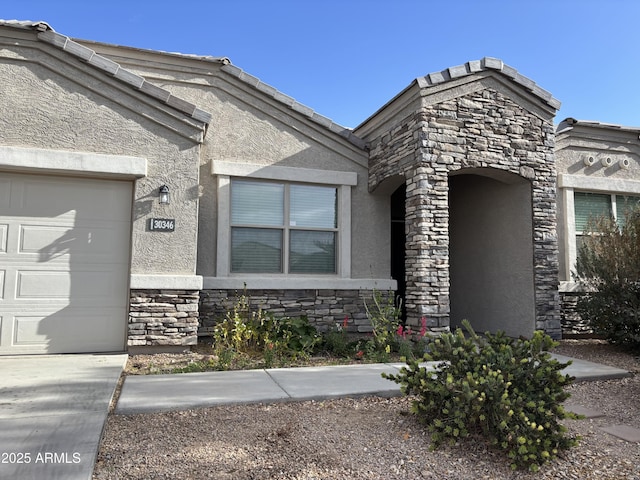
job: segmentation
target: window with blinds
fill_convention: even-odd
[[[616,218],[617,222],[620,227],[624,226],[626,221],[627,213],[631,210],[638,207],[640,204],[640,197],[636,196],[629,196],[615,195],[616,213]]]
[[[584,192],[574,192],[574,198],[575,220],[575,230],[578,235],[582,234],[585,230],[590,219],[594,219],[603,216],[610,216],[615,219],[619,227],[624,225],[627,213],[631,209],[637,207],[640,203],[640,197],[636,196],[605,194]]]
[[[611,204],[611,195],[607,194],[600,194],[584,192],[574,192],[575,223],[575,230],[577,234],[582,234],[585,230],[590,219],[594,219],[603,216],[613,215]]]
[[[236,273],[269,273],[328,274],[336,273],[336,250],[338,223],[337,188],[333,187],[243,180],[238,179],[231,182],[231,272]]]

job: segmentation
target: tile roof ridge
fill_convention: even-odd
[[[55,31],[47,22],[43,21],[33,21],[27,20],[23,21],[19,20],[8,20],[0,19],[0,26],[8,26],[16,28],[29,29],[34,29],[40,31],[47,31],[45,30]]]
[[[193,104],[173,95],[167,90],[153,84],[142,77],[124,68],[119,64],[99,54],[95,51],[75,41],[69,37],[56,32],[47,22],[40,22],[9,20],[0,20],[0,26],[36,30],[38,39],[55,47],[87,63],[109,75],[148,95],[202,123],[207,124],[211,123],[212,115]]]
[[[306,117],[315,123],[341,136],[354,145],[363,150],[366,146],[366,142],[362,139],[354,134],[353,130],[335,123],[330,119],[316,112],[312,109],[273,87],[263,82],[258,78],[245,72],[245,71],[229,62],[221,67],[222,71],[253,87],[277,101],[285,105],[294,111]]]
[[[569,117],[561,121],[558,126],[557,133],[573,128],[574,125],[606,129],[623,131],[636,133],[640,132],[640,127],[636,126],[628,126],[620,124],[610,123],[592,120],[581,120]]]
[[[509,66],[499,59],[492,57],[485,57],[481,59],[467,62],[463,65],[453,66],[441,71],[430,73],[422,77],[418,77],[416,81],[421,88],[427,88],[453,80],[462,77],[489,70],[493,70],[499,72],[520,85],[533,94],[537,96],[550,106],[557,110],[560,108],[561,102],[554,98],[551,93],[543,89],[532,80],[521,74],[515,69]]]

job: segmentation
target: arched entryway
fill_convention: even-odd
[[[477,332],[504,330],[510,336],[531,336],[536,327],[536,310],[534,276],[532,201],[531,183],[518,175],[491,168],[480,168],[454,171],[449,175],[449,237],[451,329],[459,326],[463,319],[468,319]]]

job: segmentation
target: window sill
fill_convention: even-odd
[[[334,277],[265,276],[244,276],[242,277],[203,277],[203,289],[243,289],[246,285],[246,289],[280,289],[285,290],[298,289],[322,289],[345,290],[397,290],[397,280],[389,279],[350,279]]]

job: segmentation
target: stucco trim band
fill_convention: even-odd
[[[130,278],[130,289],[150,290],[151,289],[176,290],[201,290],[203,287],[203,277],[196,275],[154,275],[132,274]]]
[[[277,180],[300,182],[319,183],[337,185],[346,185],[353,186],[357,185],[357,173],[345,171],[335,171],[266,165],[260,165],[214,160],[212,163],[212,174],[234,177],[244,177]]]
[[[75,175],[93,175],[126,178],[141,178],[147,176],[147,160],[143,158],[79,152],[0,146],[0,168],[15,170],[38,170],[50,173],[71,173]]]
[[[584,176],[561,174],[558,177],[558,188],[573,188],[590,191],[601,191],[609,193],[640,193],[640,181],[634,180],[615,178],[606,178],[608,177],[597,178],[590,176]]]
[[[268,277],[255,277],[246,276],[242,277],[203,277],[204,289],[241,289],[246,288],[250,290],[289,290],[312,289],[349,290],[377,290],[384,291],[397,289],[397,281],[392,279],[351,279],[330,277],[325,279],[316,277],[290,277],[286,278]]]

